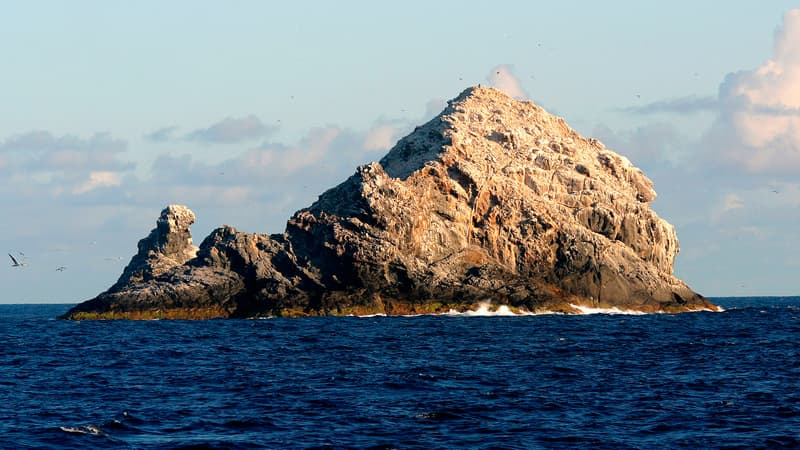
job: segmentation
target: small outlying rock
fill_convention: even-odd
[[[192,245],[192,240],[190,229],[196,218],[193,212],[185,206],[179,205],[168,205],[161,213],[154,228],[147,237],[140,240],[138,244],[138,252],[131,260],[116,283],[112,286],[111,291],[119,290],[126,286],[151,280],[178,266],[182,265],[196,256],[198,248]]]

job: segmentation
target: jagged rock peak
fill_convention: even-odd
[[[584,232],[604,237],[607,244],[621,243],[666,274],[672,274],[674,258],[678,251],[677,237],[672,226],[658,217],[648,206],[656,196],[652,182],[626,158],[608,149],[596,139],[582,137],[563,120],[531,102],[515,100],[501,91],[488,87],[478,86],[467,89],[449,103],[443,112],[399,141],[380,162],[387,176],[402,182],[405,187],[417,191],[409,196],[415,210],[428,211],[430,200],[420,203],[412,199],[431,198],[421,190],[422,185],[443,186],[469,207],[464,218],[466,226],[471,229],[470,223],[483,224],[476,216],[500,214],[507,219],[498,236],[509,236],[516,233],[518,223],[531,213],[562,229],[568,229],[571,236]],[[360,195],[372,204],[367,210],[376,208],[375,191],[385,190],[389,184],[375,167],[362,166],[357,173]],[[350,211],[331,206],[345,204],[356,205],[353,188],[343,184],[341,189],[331,190],[320,198],[319,208],[343,217]],[[449,204],[435,215],[452,216],[453,204]],[[527,247],[527,243],[514,241],[502,244],[511,248]],[[479,229],[496,227],[492,219]],[[371,216],[386,217],[392,215],[384,212]],[[398,193],[404,187],[396,186],[391,189]]]
[[[164,210],[162,210],[157,222],[157,228],[153,230],[156,234],[157,239],[154,243],[157,247],[153,249],[159,253],[179,259],[187,259],[193,257],[196,253],[197,249],[193,245],[190,229],[196,218],[195,214],[185,205],[168,205]]]
[[[117,282],[111,289],[112,290],[127,284],[150,280],[162,274],[175,267],[183,264],[196,256],[198,248],[193,245],[190,229],[196,218],[195,214],[186,206],[173,204],[164,208],[156,222],[156,226],[147,237],[140,240],[138,244],[138,252],[132,259]]]
[[[439,161],[449,166],[456,162],[476,165],[475,169],[492,174],[498,170],[508,171],[512,167],[534,166],[551,172],[575,171],[589,177],[594,173],[609,172],[629,188],[624,191],[640,202],[649,203],[656,197],[652,182],[626,158],[609,150],[596,139],[582,137],[561,118],[551,114],[532,102],[515,100],[499,90],[483,86],[469,87],[450,102],[440,114],[399,141],[379,162],[390,177],[403,179],[432,162]]]
[[[163,235],[168,238],[172,233],[186,231],[188,234],[190,225],[196,220],[195,214],[187,207],[183,205],[178,205],[172,204],[163,209],[157,221],[158,228],[164,230]]]

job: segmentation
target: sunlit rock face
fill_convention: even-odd
[[[580,308],[613,308],[650,312],[675,312],[717,308],[673,276],[673,263],[679,247],[674,228],[649,208],[655,194],[652,183],[640,170],[596,140],[582,137],[563,121],[530,102],[517,101],[490,87],[471,87],[452,100],[442,113],[401,140],[380,162],[360,166],[349,179],[322,194],[314,204],[292,215],[282,235],[244,234],[228,226],[217,229],[203,241],[196,256],[169,266],[163,258],[141,258],[143,246],[150,249],[153,234],[140,243],[138,271],[126,272],[111,290],[69,312],[66,317],[150,317],[159,314],[175,317],[232,317],[260,315],[366,314],[410,314],[466,310],[487,302],[527,312],[546,311],[580,312]],[[168,232],[175,242],[165,254],[188,255],[188,224],[185,235]]]

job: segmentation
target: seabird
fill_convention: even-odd
[[[27,264],[24,262],[19,262],[14,256],[9,253],[8,256],[11,258],[12,262],[12,267],[19,267],[24,266]]]
[[[66,270],[66,267],[64,266],[59,266],[59,267],[55,269],[55,270],[60,272]]]

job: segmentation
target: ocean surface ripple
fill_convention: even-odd
[[[54,321],[70,305],[0,305],[0,448],[242,448],[470,448],[799,448],[800,436],[800,297],[716,299],[727,311],[666,315],[560,315],[484,317],[464,316],[374,317],[189,321]]]

